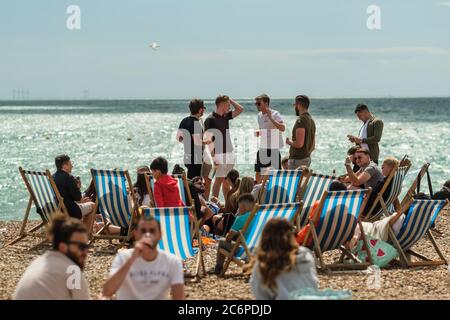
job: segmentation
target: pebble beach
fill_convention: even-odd
[[[391,266],[381,270],[381,282],[379,288],[369,288],[367,284],[370,275],[365,271],[358,271],[330,273],[319,272],[319,288],[331,288],[337,290],[350,290],[354,300],[391,299],[450,300],[450,274],[446,266],[416,268],[406,270],[395,264]],[[10,299],[19,280],[26,267],[38,256],[50,249],[49,243],[38,238],[30,237],[12,246],[3,248],[4,244],[13,239],[19,230],[20,222],[16,221],[2,222],[0,224],[0,299]],[[227,300],[232,299],[253,299],[252,294],[248,283],[249,277],[242,274],[240,269],[232,265],[225,278],[220,278],[214,275],[207,275],[196,282],[186,279],[186,287],[187,299]],[[91,297],[95,299],[102,299],[101,292],[104,281],[108,274],[116,248],[107,241],[97,240],[90,251],[85,270],[90,287]],[[450,210],[448,206],[437,219],[436,231],[432,231],[437,242],[447,259],[450,255]],[[414,249],[428,257],[433,258],[438,257],[427,237],[421,239]],[[207,271],[214,266],[216,250],[214,244],[209,244],[204,252],[204,259]],[[186,262],[189,269],[194,270],[195,260],[191,259]],[[326,259],[333,259],[335,255],[334,251],[326,254]]]

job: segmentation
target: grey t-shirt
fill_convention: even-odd
[[[88,284],[84,274],[78,266],[69,258],[63,254],[57,251],[48,251],[33,261],[23,274],[18,284],[13,296],[13,300],[89,300],[90,297]]]
[[[359,170],[359,174],[364,172],[368,173],[371,177],[365,184],[364,187],[366,188],[371,187],[373,190],[377,185],[378,183],[384,180],[384,178],[382,172],[378,166],[372,161],[371,161],[367,167],[363,167]]]
[[[310,250],[304,247],[299,247],[296,264],[289,272],[284,272],[279,275],[276,280],[276,290],[272,290],[264,285],[260,274],[258,270],[258,264],[255,264],[250,281],[253,294],[257,300],[287,300],[290,292],[305,288],[309,288],[318,289],[318,281],[314,258]]]

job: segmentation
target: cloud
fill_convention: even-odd
[[[450,7],[450,1],[445,1],[443,2],[439,2],[438,5],[441,6],[446,6]]]

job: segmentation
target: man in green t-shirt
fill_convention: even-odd
[[[224,249],[229,252],[230,252],[240,231],[244,231],[244,227],[245,227],[253,209],[255,205],[255,200],[253,196],[249,193],[245,193],[240,196],[238,200],[239,207],[238,214],[232,226],[225,239],[219,241],[217,254],[216,263],[215,267],[209,272],[215,274],[219,274],[222,272],[224,263],[226,257],[220,253],[220,249]],[[244,236],[245,238],[248,230],[251,230],[251,220],[245,231]]]
[[[309,98],[304,95],[298,95],[295,99],[294,107],[298,118],[296,121],[292,131],[292,140],[288,138],[286,140],[286,144],[290,146],[289,154],[288,167],[291,171],[303,166],[309,167],[311,163],[311,154],[315,148],[315,140],[316,128],[315,123],[308,111],[310,102]]]

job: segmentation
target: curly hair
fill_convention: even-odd
[[[273,290],[277,288],[276,279],[281,273],[290,271],[296,263],[298,249],[298,245],[295,240],[292,224],[285,219],[275,218],[269,221],[268,221],[262,232],[260,244],[256,254],[256,259],[258,263],[258,270],[262,278],[263,284]]]

